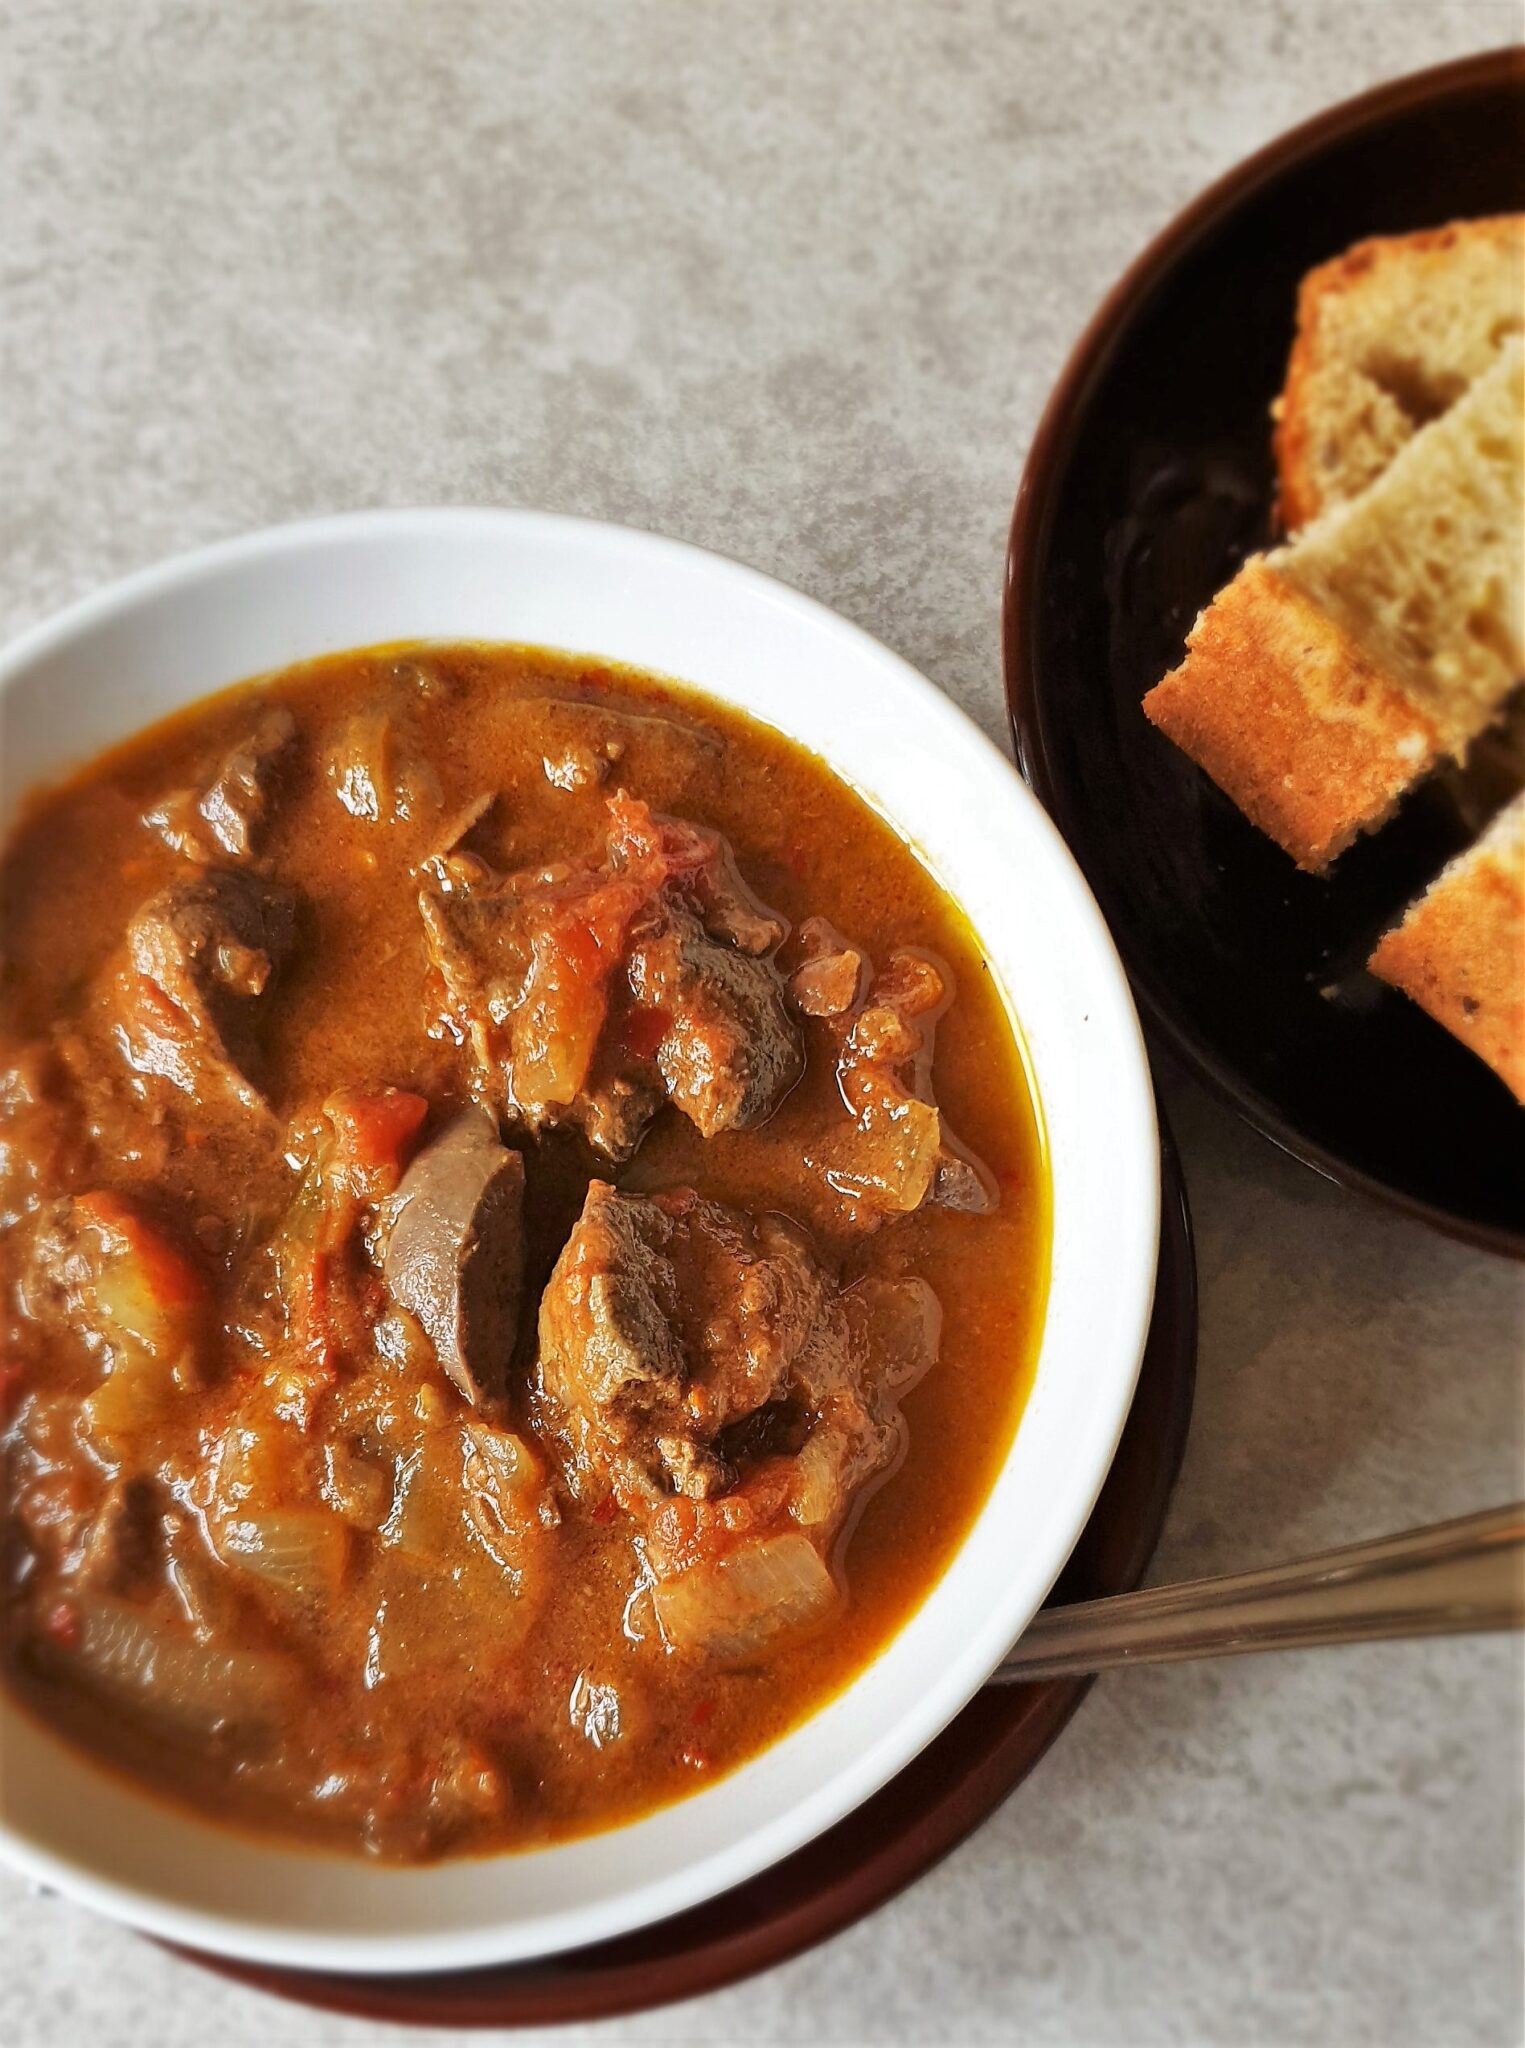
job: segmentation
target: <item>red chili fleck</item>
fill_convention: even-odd
[[[605,1526],[613,1522],[618,1512],[617,1504],[612,1496],[606,1496],[592,1508],[591,1517],[594,1522]]]
[[[50,1640],[65,1649],[74,1649],[80,1641],[80,1626],[78,1613],[68,1601],[60,1601],[49,1610],[43,1621],[43,1630]]]
[[[715,1701],[711,1698],[707,1697],[698,1701],[692,1710],[691,1719],[696,1726],[706,1725],[712,1718],[715,1710]]]

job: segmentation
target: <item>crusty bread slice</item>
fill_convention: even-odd
[[[1394,930],[1384,936],[1369,959],[1372,972],[1408,995],[1497,1072],[1525,1105],[1525,795],[1524,791],[1503,810],[1479,841],[1447,866]]]
[[[1275,557],[1253,557],[1195,623],[1184,662],[1142,700],[1146,715],[1212,777],[1255,825],[1309,870],[1320,871],[1367,825],[1384,817],[1405,785],[1439,755],[1439,735],[1356,639],[1275,567]]]
[[[1458,223],[1400,237],[1368,240],[1307,274],[1300,286],[1296,335],[1276,416],[1275,447],[1282,523],[1292,531],[1368,487],[1419,428],[1445,411],[1490,366],[1507,337],[1525,330],[1525,214]]]
[[[1192,628],[1185,660],[1144,698],[1145,713],[1212,776],[1250,818],[1308,870],[1320,871],[1362,830],[1381,823],[1405,790],[1444,755],[1459,755],[1490,722],[1525,669],[1525,344],[1516,338],[1448,412],[1413,435],[1367,492],[1332,510],[1288,544],[1248,562]]]

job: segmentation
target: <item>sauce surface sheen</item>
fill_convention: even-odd
[[[1031,1383],[1047,1288],[1049,1200],[1039,1127],[1012,1024],[973,931],[912,852],[838,777],[794,742],[685,686],[607,664],[535,649],[434,644],[336,654],[223,693],[136,737],[29,804],[0,866],[0,1208],[3,1644],[8,1683],[53,1724],[163,1791],[255,1826],[402,1858],[531,1846],[617,1823],[694,1790],[771,1743],[856,1676],[928,1594],[969,1528],[1008,1449]],[[207,1732],[123,1708],[132,1641],[106,1690],[76,1681],[82,1614],[77,1554],[112,1476],[79,1418],[115,1355],[37,1277],[57,1249],[38,1248],[50,1204],[92,1220],[94,1255],[108,1261],[144,1220],[195,1272],[198,1362],[190,1379],[156,1395],[148,1439],[163,1498],[194,1520],[250,1387],[282,1362],[268,1326],[272,1234],[285,1227],[319,1107],[341,1091],[404,1090],[428,1100],[429,1132],[472,1095],[466,1050],[437,1027],[418,879],[448,820],[492,793],[471,842],[495,874],[600,860],[614,789],[727,841],[746,891],[792,927],[824,918],[876,964],[903,948],[935,961],[952,994],[937,1020],[930,1078],[938,1111],[978,1160],[994,1202],[979,1215],[927,1205],[868,1228],[812,1163],[847,1114],[830,1034],[817,1017],[798,1019],[804,1071],[764,1122],[707,1137],[667,1103],[628,1160],[609,1166],[564,1132],[506,1136],[524,1155],[524,1304],[501,1420],[533,1453],[542,1503],[490,1600],[470,1572],[423,1574],[431,1611],[377,1648],[377,1606],[413,1599],[407,1555],[386,1550],[400,1492],[348,1529],[316,1609],[307,1582],[292,1599],[242,1578],[226,1612],[200,1624],[203,1647],[294,1656],[303,1680],[256,1739],[238,1719]],[[633,1597],[641,1567],[630,1521],[608,1495],[570,1491],[531,1391],[536,1306],[593,1177],[633,1194],[691,1189],[704,1201],[794,1220],[841,1288],[860,1280],[925,1282],[942,1308],[936,1359],[902,1398],[904,1454],[855,1501],[829,1549],[840,1598],[829,1616],[736,1657],[672,1650]],[[296,944],[262,1004],[259,1084],[285,1138],[252,1155],[180,1106],[121,1088],[82,1117],[65,1075],[110,1052],[82,1023],[140,905],[187,874],[186,857],[142,821],[171,791],[197,786],[272,702],[289,707],[296,733],[259,835],[257,871],[299,898]],[[429,1431],[472,1424],[472,1411],[414,1334],[405,1358],[366,1361],[366,1442],[401,1445],[388,1488]],[[361,1361],[339,1354],[251,1454],[319,1468]],[[102,1613],[133,1605],[162,1618],[170,1595],[141,1561],[119,1568]],[[358,1241],[343,1255],[371,1322],[386,1308]]]

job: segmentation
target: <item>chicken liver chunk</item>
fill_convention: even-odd
[[[540,1307],[540,1380],[570,1448],[568,1478],[578,1492],[613,1492],[630,1506],[674,1491],[702,1499],[723,1491],[736,1476],[716,1441],[727,1427],[782,1397],[819,1311],[828,1280],[801,1232],[780,1217],[752,1218],[684,1190],[655,1197],[621,1193],[595,1180],[579,1221],[552,1274]]]
[[[787,936],[788,926],[754,899],[741,880],[727,846],[716,835],[711,856],[695,877],[692,894],[706,931],[715,939],[724,941],[741,953],[758,958],[775,950]]]
[[[580,1092],[565,1120],[578,1130],[593,1149],[611,1162],[625,1161],[634,1153],[651,1119],[662,1105],[662,1091],[655,1081],[639,1074],[596,1072]]]
[[[267,814],[272,790],[283,760],[296,739],[296,723],[288,707],[276,704],[264,711],[252,731],[226,754],[205,791],[179,790],[145,813],[144,822],[176,850],[201,863],[227,857],[241,862],[253,858]]]
[[[898,1400],[935,1359],[941,1318],[935,1296],[920,1280],[864,1280],[838,1294],[829,1291],[791,1370],[788,1412],[796,1425],[788,1440],[765,1442],[721,1498],[661,1499],[645,1513],[641,1542],[662,1634],[672,1648],[730,1658],[749,1655],[777,1634],[815,1623],[835,1608],[840,1590],[831,1561],[850,1512],[900,1460],[906,1435]]]
[[[500,883],[477,890],[458,883],[446,888],[432,882],[421,890],[417,901],[433,970],[438,980],[439,1011],[444,1025],[468,1045],[474,1063],[473,1092],[507,1112],[497,1042],[515,978],[523,973],[522,947],[517,944],[517,898]]]
[[[251,1075],[258,1058],[253,1028],[258,1002],[293,951],[296,934],[295,901],[285,889],[239,870],[211,868],[162,890],[140,909],[127,929],[127,953],[132,968],[163,1000],[143,1001],[142,990],[122,989],[120,1029],[133,1065],[140,1073],[157,1074],[205,1102],[230,1097],[247,1107],[264,1110],[264,1098]]]
[[[902,1453],[905,1426],[897,1402],[936,1360],[941,1328],[941,1308],[931,1288],[918,1278],[885,1279],[869,1277],[832,1298],[796,1367],[795,1376],[811,1416],[811,1427],[797,1458],[788,1497],[793,1521],[824,1543],[833,1536],[865,1483],[890,1471]]]
[[[503,1145],[490,1118],[475,1108],[462,1114],[416,1156],[399,1185],[382,1270],[393,1297],[419,1321],[435,1348],[440,1364],[461,1393],[474,1404],[490,1408],[502,1402],[515,1339],[523,1273],[523,1163],[519,1154]]]
[[[629,963],[629,983],[637,1004],[649,1010],[663,1025],[654,1056],[668,1096],[707,1138],[723,1131],[749,1128],[764,1120],[798,1078],[802,1063],[800,1044],[783,1004],[780,979],[768,960],[717,942],[692,913],[674,908],[651,935],[637,939]]]
[[[419,899],[439,989],[441,1023],[471,1052],[473,1094],[489,1109],[533,1133],[554,1125],[572,1127],[612,1161],[628,1157],[665,1096],[707,1135],[762,1122],[799,1075],[802,1054],[771,956],[786,928],[748,896],[718,835],[676,820],[662,820],[621,791],[608,799],[610,821],[603,864],[474,877],[436,874]]]
[[[935,1358],[940,1321],[937,1299],[921,1280],[867,1278],[839,1289],[798,1227],[777,1216],[751,1217],[682,1189],[654,1196],[623,1194],[597,1181],[541,1300],[538,1398],[543,1422],[564,1442],[564,1474],[578,1498],[611,1499],[634,1518],[657,1625],[671,1650],[733,1660],[746,1657],[777,1634],[821,1622],[841,1597],[832,1562],[838,1537],[864,1490],[895,1467],[905,1440],[899,1399]]]
[[[936,1298],[921,1280],[865,1279],[840,1290],[801,1229],[780,1216],[753,1217],[682,1189],[654,1196],[623,1193],[596,1181],[541,1300],[539,1324],[539,1390],[549,1421],[565,1443],[567,1479],[579,1496],[612,1496],[642,1520],[648,1557],[659,1577],[685,1569],[695,1554],[783,1523],[805,1530],[824,1556],[857,1493],[896,1462],[904,1435],[897,1400],[935,1359],[941,1320]],[[676,1522],[668,1511],[676,1496],[689,1503]]]

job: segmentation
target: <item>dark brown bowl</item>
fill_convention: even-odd
[[[1148,248],[1107,298],[1081,339],[1045,411],[1018,491],[1011,530],[1003,624],[1007,698],[1020,766],[1074,850],[1111,926],[1148,1024],[1253,1124],[1316,1169],[1480,1245],[1525,1257],[1525,1115],[1488,1069],[1405,999],[1364,973],[1369,947],[1505,795],[1476,769],[1418,789],[1388,826],[1344,855],[1328,880],[1304,875],[1142,716],[1140,698],[1178,660],[1194,616],[1273,530],[1269,407],[1283,380],[1301,274],[1360,238],[1525,208],[1525,53],[1510,49],[1407,77],[1329,111],[1261,151],[1203,194]]]

